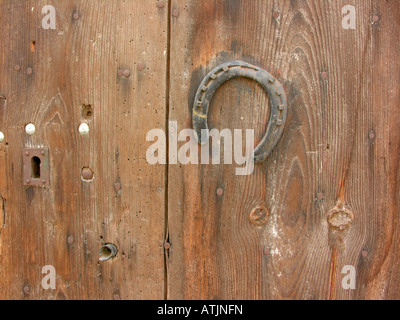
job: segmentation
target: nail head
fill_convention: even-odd
[[[31,290],[30,286],[26,285],[27,286],[24,286],[23,290],[24,294],[29,295]]]
[[[67,238],[67,242],[70,246],[72,244],[74,240],[73,236],[68,236]]]
[[[114,189],[117,191],[121,190],[121,185],[118,181],[117,183],[114,183]]]
[[[370,131],[369,134],[369,138],[370,140],[374,140],[376,136],[375,132],[374,131]]]
[[[93,179],[94,175],[93,171],[91,171],[93,170],[87,167],[86,167],[82,169],[81,174],[83,179],[87,181],[89,181]]]

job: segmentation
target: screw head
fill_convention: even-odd
[[[17,64],[15,65],[14,65],[13,69],[15,69],[13,70],[17,72],[20,71],[21,67]]]
[[[164,249],[169,250],[171,248],[171,244],[169,242],[165,242],[164,245]]]
[[[32,75],[33,73],[33,69],[30,67],[28,67],[26,71],[26,72],[28,75]]]
[[[322,201],[324,198],[324,194],[321,192],[320,191],[317,195],[317,199],[320,201]]]
[[[173,17],[178,17],[179,15],[179,9],[175,8],[172,13]]]
[[[80,17],[79,13],[77,12],[76,11],[73,15],[73,19],[76,20],[78,20]]]
[[[25,126],[25,130],[26,134],[31,135],[33,135],[35,133],[36,129],[34,124],[30,123]]]
[[[279,17],[279,11],[274,11],[273,14],[273,18],[276,19]]]
[[[362,250],[362,257],[365,258],[368,256],[368,252],[364,250],[363,252]]]
[[[324,71],[321,73],[321,78],[323,79],[327,79],[328,77],[328,72]]]
[[[79,127],[79,132],[82,136],[87,135],[89,134],[90,128],[89,130],[89,125],[86,123],[81,123]]]
[[[165,6],[164,1],[160,0],[159,1],[158,0],[156,4],[158,8],[163,8]]]
[[[217,195],[220,197],[223,195],[224,191],[222,188],[218,188],[217,191]]]
[[[265,248],[263,252],[265,256],[266,255],[270,255],[270,249],[269,248]]]

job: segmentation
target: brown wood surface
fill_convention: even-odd
[[[0,101],[0,127],[6,138],[0,146],[0,188],[2,213],[0,227],[0,299],[164,299],[164,266],[165,168],[148,165],[142,152],[147,131],[155,127],[163,128],[165,121],[166,59],[168,7],[160,8],[152,1],[10,1],[0,1],[1,41],[0,46],[1,74],[0,91],[7,99]],[[22,177],[22,149],[27,146],[47,146],[50,152],[51,188],[24,187]],[[45,30],[41,27],[42,7],[48,3],[56,7],[56,30]],[[53,265],[57,273],[57,289],[45,291],[40,284],[44,275],[40,272],[45,265]],[[118,249],[117,257],[112,260],[100,263],[98,254],[100,246],[105,243],[114,243]],[[93,182],[81,181],[82,167],[90,167],[94,173]],[[77,131],[81,121],[88,121],[91,134],[82,137]],[[36,134],[30,137],[25,134],[24,125],[30,122],[36,124]],[[130,70],[130,77],[118,76],[118,70]],[[117,193],[114,189],[114,182],[120,182],[122,187]],[[92,113],[88,115],[83,105],[91,105]],[[28,66],[34,70],[31,76],[26,73]],[[141,63],[146,67],[140,72],[137,67]],[[14,71],[15,64],[22,69],[18,72]],[[73,19],[74,12],[79,14],[79,19]]]
[[[244,60],[264,68],[283,83],[289,104],[288,120],[282,139],[266,162],[257,166],[252,176],[236,176],[233,165],[169,166],[168,228],[171,247],[168,263],[168,297],[174,299],[327,299],[400,298],[398,209],[399,119],[399,86],[400,68],[399,25],[400,3],[396,1],[226,1],[185,1],[173,0],[171,10],[179,9],[179,16],[171,20],[170,119],[178,121],[179,130],[191,126],[191,108],[197,87],[204,76],[220,63],[236,59]],[[258,86],[249,81],[238,79],[221,86],[210,105],[209,123],[211,128],[245,129],[254,127],[257,140],[263,135],[268,115],[267,97]],[[327,215],[336,205],[354,214],[353,222],[342,232],[329,225]],[[356,7],[356,30],[342,29],[342,7],[349,4]],[[356,290],[344,290],[340,284],[344,276],[341,271],[346,264],[356,267]],[[264,206],[269,214],[264,226],[254,226],[248,217],[256,206]],[[223,196],[217,196],[217,188],[223,188]]]
[[[399,207],[400,97],[400,2],[396,0],[202,0],[128,1],[118,0],[24,1],[0,0],[0,130],[6,137],[0,145],[0,299],[400,299]],[[158,128],[168,131],[168,120],[177,121],[178,131],[192,127],[192,104],[197,87],[206,74],[221,63],[237,59],[263,67],[283,84],[288,102],[288,118],[282,138],[266,161],[256,165],[252,176],[236,176],[235,165],[151,165],[146,161],[147,131]],[[233,79],[219,88],[210,104],[209,127],[220,129],[254,129],[256,145],[265,133],[269,115],[269,98],[260,85],[245,79]],[[50,188],[24,187],[22,173],[23,147],[48,147],[50,154]],[[56,30],[44,30],[41,26],[43,5],[54,5],[56,9]],[[44,265],[53,265],[57,271],[56,290],[44,290],[41,285]],[[343,290],[341,269],[348,264],[356,268],[356,290]],[[342,7],[352,4],[356,10],[356,29],[342,29]],[[105,243],[115,243],[119,252],[113,260],[99,262],[98,249]],[[95,175],[93,181],[82,181],[81,169],[90,167]],[[89,136],[81,136],[77,128],[85,120],[90,126]],[[36,133],[29,137],[23,129],[28,122],[36,124]],[[345,217],[352,219],[342,231],[331,223],[346,221]],[[258,224],[252,223],[249,215],[258,208]]]

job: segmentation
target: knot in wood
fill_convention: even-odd
[[[343,206],[337,206],[327,213],[327,219],[330,226],[331,227],[337,229],[341,231],[345,229],[353,222],[354,218],[354,214],[348,209]]]
[[[268,210],[264,207],[262,206],[258,206],[251,211],[249,218],[251,223],[256,226],[261,226],[266,224],[268,219],[269,214]]]

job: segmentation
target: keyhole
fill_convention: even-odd
[[[32,178],[36,179],[40,179],[41,175],[40,169],[41,163],[41,161],[39,157],[32,157],[31,162],[32,174]]]

